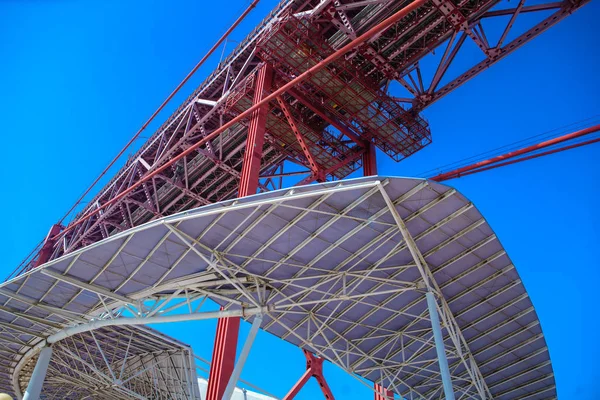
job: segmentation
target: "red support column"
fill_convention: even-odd
[[[372,142],[366,142],[366,149],[363,155],[363,176],[370,176],[377,175],[376,147]]]
[[[304,349],[303,351],[307,361],[306,371],[290,391],[282,400],[292,400],[299,392],[312,376],[315,378],[319,384],[324,396],[328,400],[335,400],[333,395],[327,383],[323,374],[322,366],[324,359],[316,356]]]
[[[234,368],[236,355],[240,318],[225,318],[218,321],[209,377],[206,400],[222,400],[225,390]],[[238,195],[240,197],[256,194],[258,186],[266,122],[269,105],[265,104],[252,114],[249,126]],[[270,65],[266,64],[258,71],[255,89],[254,100],[255,104],[261,101],[270,93],[273,73]]]
[[[259,176],[264,140],[265,128],[267,116],[269,109],[268,103],[253,112],[249,125],[245,151],[238,195],[240,197],[256,194],[258,186]],[[264,64],[259,70],[255,85],[254,105],[261,101],[270,94],[273,73],[272,68],[269,64]]]
[[[37,260],[35,260],[34,264],[34,268],[39,266],[47,262],[51,256],[55,242],[55,236],[61,232],[64,227],[59,224],[54,224],[51,228],[47,236],[41,249],[38,254]]]
[[[375,396],[375,400],[393,400],[394,398],[394,393],[390,390],[376,383],[374,383]]]
[[[240,320],[239,318],[222,318],[218,320],[216,335],[213,352],[209,376],[206,400],[221,400],[225,391],[226,387],[235,365],[235,360]]]

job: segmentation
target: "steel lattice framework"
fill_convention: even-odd
[[[44,399],[80,399],[87,398],[110,399],[183,399],[196,398],[199,391],[192,352],[190,348],[154,331],[132,327],[109,327],[74,335],[53,345],[52,358],[44,385]],[[4,386],[3,390],[17,394],[24,393],[37,360],[37,355],[23,359],[18,378],[17,387]]]
[[[284,190],[207,206],[140,226],[64,256],[0,286],[1,316],[0,340],[8,344],[4,353],[19,365],[4,372],[21,387],[28,378],[23,371],[46,342],[59,349],[55,368],[80,362],[83,343],[92,344],[100,335],[120,336],[109,340],[89,354],[96,361],[86,361],[90,376],[77,384],[98,389],[92,363],[106,376],[118,373],[124,351],[116,361],[105,346],[111,340],[152,354],[152,341],[133,325],[214,318],[239,317],[262,324],[261,328],[328,360],[352,374],[369,379],[408,398],[435,398],[441,395],[441,372],[437,363],[432,324],[438,318],[454,392],[461,398],[551,398],[556,395],[551,364],[536,314],[511,261],[483,217],[470,202],[452,188],[424,180],[374,177]],[[159,361],[161,373],[186,377],[187,348],[177,345],[172,350],[178,362],[168,368]],[[223,311],[203,311],[207,297],[223,305]],[[183,386],[177,398],[194,398],[179,381],[171,381],[169,387]],[[52,378],[45,383],[49,394],[61,383]],[[130,350],[127,364],[136,362],[138,353]],[[108,389],[117,399],[121,386]],[[170,345],[153,357],[169,353]]]
[[[357,376],[371,380],[380,399],[395,392],[410,398],[552,398],[556,395],[551,364],[537,317],[517,274],[493,232],[471,203],[452,189],[430,182],[408,179],[340,181],[361,167],[366,175],[377,175],[375,147],[398,162],[431,144],[430,128],[420,111],[584,5],[590,0],[520,1],[513,6],[494,0],[283,0],[216,69],[66,226],[56,224],[43,242],[0,289],[0,374],[6,379],[2,387],[17,395],[38,397],[48,365],[44,394],[49,398],[80,398],[82,393],[99,398],[199,398],[194,356],[187,346],[139,325],[220,317],[207,398],[217,400],[232,393],[252,341],[248,341],[234,370],[239,318],[253,321],[252,337],[260,327],[305,349],[308,372],[324,383],[320,366],[324,358]],[[332,181],[340,182],[267,193],[282,188],[284,176],[304,175],[296,185]],[[407,96],[397,98],[388,93],[391,84],[398,81]],[[222,305],[221,312],[203,311],[206,298]],[[466,52],[472,64],[457,73],[457,60]],[[524,13],[538,18],[530,27],[520,20]],[[468,49],[474,43],[481,57],[473,57]],[[257,4],[255,0],[228,32]]]
[[[308,176],[299,183],[343,178],[361,166],[372,142],[398,161],[415,152],[431,141],[426,121],[415,114],[585,4],[585,0],[530,4],[523,0],[511,8],[496,0],[447,1],[430,0],[382,32],[372,37],[341,60],[280,97],[269,105],[265,142],[257,162],[260,172],[259,191],[281,188],[284,163],[291,161],[306,168]],[[328,0],[282,1],[177,110],[84,209],[63,234],[59,225],[54,228],[41,254],[33,252],[23,270],[153,219],[236,196],[242,178],[248,121],[241,121],[159,173],[151,174],[252,104],[255,78],[260,64],[266,62],[274,67],[276,75],[272,87],[262,88],[267,93],[296,76],[316,61],[337,50],[409,3],[395,0],[332,1]],[[447,72],[468,39],[481,49],[482,60],[454,79],[447,80]],[[509,34],[519,15],[539,14],[546,18],[511,41]],[[420,66],[437,47],[443,54],[429,82]],[[406,98],[391,98],[385,91],[390,82],[399,81],[411,96]],[[494,44],[487,39],[485,26],[497,24],[497,19],[507,26]]]

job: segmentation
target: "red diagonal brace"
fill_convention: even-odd
[[[324,171],[322,171],[323,176],[326,177],[338,169],[357,160],[363,156],[365,150],[361,148],[361,150],[349,155],[345,159],[340,161],[331,167]],[[318,178],[313,174],[310,175],[299,182],[294,185],[299,186],[309,184],[316,180]]]
[[[315,106],[301,93],[295,89],[290,89],[288,93],[297,99],[297,100],[316,114],[320,117],[326,122],[338,130],[356,143],[360,145],[364,145],[364,139],[348,128],[342,123],[333,117],[328,115],[325,111]]]
[[[320,357],[316,357],[310,352],[303,350],[305,356],[307,361],[306,366],[306,371],[290,391],[282,400],[290,400],[294,398],[311,377],[315,378],[319,384],[324,396],[328,400],[334,400],[334,397],[327,383],[323,374],[322,366],[324,359]]]
[[[281,108],[286,119],[298,141],[313,173],[317,178],[317,180],[324,180],[324,176],[322,176],[321,168],[316,162],[310,152],[302,134],[299,130],[295,122],[291,113],[284,100],[278,95],[277,100]]]

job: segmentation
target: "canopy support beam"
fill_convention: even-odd
[[[263,319],[261,313],[255,316],[253,323],[238,360],[232,373],[227,386],[225,392],[223,396],[223,400],[230,400],[236,387],[247,358],[251,349],[253,343],[261,324]]]
[[[446,354],[437,307],[434,293],[431,291],[426,291],[426,298],[431,321],[436,350],[444,392],[446,400],[455,400],[455,398]]]
[[[52,348],[49,346],[44,346],[41,350],[26,390],[23,397],[23,400],[39,400],[42,388],[50,361],[52,354]]]
[[[470,380],[477,391],[481,399],[493,398],[488,387],[456,320],[446,301],[442,292],[428,264],[420,250],[416,242],[399,213],[384,186],[379,184],[380,192],[401,234],[423,280],[426,292],[436,293],[440,299],[440,303],[441,319],[448,332],[457,356],[464,365],[468,373]]]

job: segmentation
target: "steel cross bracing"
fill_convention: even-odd
[[[53,343],[57,356],[49,374],[54,377],[65,362],[75,367],[71,373],[79,386],[103,389],[128,374],[122,372],[127,347],[144,349],[157,339],[149,340],[134,325],[239,316],[252,321],[254,315],[263,314],[262,328],[328,360],[351,373],[375,382],[407,398],[438,398],[442,387],[424,293],[435,292],[452,382],[457,398],[525,398],[530,395],[542,398],[556,395],[546,346],[535,313],[510,260],[489,227],[474,206],[453,189],[417,179],[364,179],[312,187],[301,187],[261,196],[218,204],[137,227],[53,261],[0,287],[0,341],[7,344],[1,361],[3,376],[22,390],[36,354],[44,343]],[[105,390],[116,398],[132,396],[127,390],[146,396],[162,389],[150,386],[151,370],[146,376]],[[164,367],[165,384],[183,386],[171,377],[181,368]],[[222,304],[224,311],[204,311],[207,298]],[[52,377],[48,384],[49,392],[61,390],[63,382]],[[110,340],[122,348],[115,360]],[[112,332],[125,332],[113,339],[104,338]],[[94,357],[83,356],[88,350]]]
[[[79,399],[83,398],[122,399],[144,399],[148,398],[167,399],[195,399],[199,397],[195,364],[190,348],[165,341],[162,336],[147,330],[130,327],[110,327],[73,335],[52,345],[52,354],[43,389],[44,399]],[[24,393],[38,356],[30,350],[15,368],[19,374],[14,376],[14,386],[6,391],[20,396]]]
[[[329,49],[337,50],[406,5],[406,1],[391,0],[353,1],[288,0],[283,2],[241,43],[179,108],[82,211],[79,216],[98,210],[96,214],[69,227],[67,234],[52,234],[53,240],[45,245],[44,255],[33,253],[23,270],[153,219],[236,196],[242,168],[247,122],[241,122],[147,181],[125,196],[120,195],[232,118],[237,111],[231,107],[250,86],[257,66],[265,57],[265,38],[271,37],[285,18],[293,17],[307,22]],[[421,110],[579,8],[588,1],[568,1],[530,4],[523,0],[512,6],[495,0],[454,1],[432,0],[345,56],[344,60],[359,77],[387,89],[391,81],[398,81],[406,90],[407,95],[373,103],[390,104],[396,109],[403,102],[414,111]],[[372,138],[368,123],[352,124],[340,120],[337,108],[328,109],[315,102],[319,95],[304,84],[280,97],[289,114],[285,116],[276,103],[272,104],[274,117],[282,118],[280,127],[287,127],[292,135],[284,136],[272,126],[268,128],[261,166],[260,192],[281,187],[283,179],[273,179],[275,170],[284,175],[284,165],[293,162],[307,167],[308,177],[301,180],[302,184],[318,179],[341,179],[362,165],[361,159],[369,144],[361,143]],[[464,72],[456,72],[455,65],[465,50],[467,41],[473,41],[480,50],[482,60]],[[538,24],[527,28],[523,16],[540,15]],[[496,20],[504,20],[506,27],[495,35],[491,27],[500,25]],[[377,145],[389,154],[395,155],[384,139]],[[310,154],[302,150],[302,141]],[[438,56],[430,55],[438,48]],[[427,70],[436,71],[427,77]],[[290,116],[294,128],[289,128]]]

